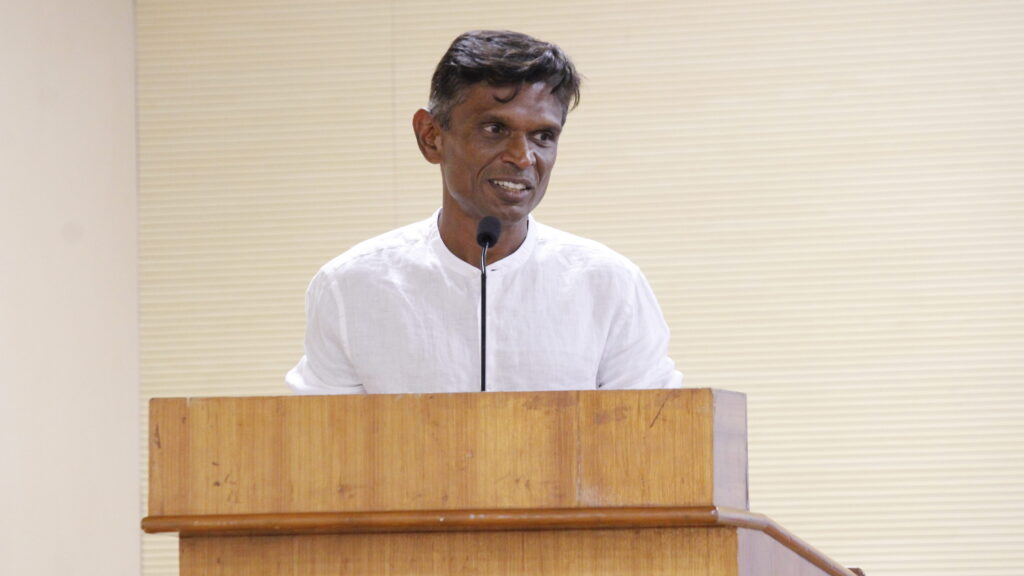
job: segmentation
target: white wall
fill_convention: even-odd
[[[133,3],[127,0],[80,1],[5,2],[0,20],[0,380],[0,574],[130,575],[139,573],[138,350]]]

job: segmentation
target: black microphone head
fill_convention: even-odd
[[[490,247],[496,245],[501,233],[501,223],[495,216],[486,216],[479,221],[478,225],[476,238],[478,245]]]

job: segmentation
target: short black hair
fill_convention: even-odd
[[[522,85],[526,83],[544,82],[552,86],[551,92],[562,104],[564,121],[569,109],[575,108],[579,101],[581,79],[567,55],[556,45],[517,32],[478,30],[464,33],[455,39],[439,62],[432,77],[429,108],[432,115],[445,130],[450,126],[452,108],[460,102],[466,90],[473,85],[482,82],[495,86]]]

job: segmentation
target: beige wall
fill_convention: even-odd
[[[862,565],[871,575],[1017,576],[1024,561],[1024,385],[1024,156],[1024,4],[1016,0],[777,0],[635,0],[627,3],[469,0],[368,2],[139,0],[140,254],[143,395],[283,394],[283,374],[301,355],[304,287],[319,265],[361,239],[429,215],[441,198],[437,170],[421,159],[411,136],[410,115],[425,103],[431,69],[453,36],[469,28],[518,29],[562,44],[587,78],[580,108],[570,115],[547,196],[536,214],[542,221],[607,243],[636,261],[650,278],[673,332],[671,351],[692,386],[727,388],[749,395],[751,505],[847,565]],[[147,573],[173,574],[174,555],[170,540],[146,550]]]
[[[129,0],[5,2],[0,19],[0,263],[0,537],[0,575],[133,575],[139,573],[138,373],[133,14]]]

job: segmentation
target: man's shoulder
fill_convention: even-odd
[[[639,268],[631,260],[600,242],[542,224],[538,223],[538,236],[536,249],[537,259],[575,268],[613,273],[617,272],[631,275],[639,273]]]
[[[358,243],[322,266],[319,275],[331,277],[368,270],[376,271],[382,268],[399,265],[411,261],[415,261],[422,256],[422,251],[428,249],[430,238],[436,229],[431,219],[425,219],[387,232]]]

